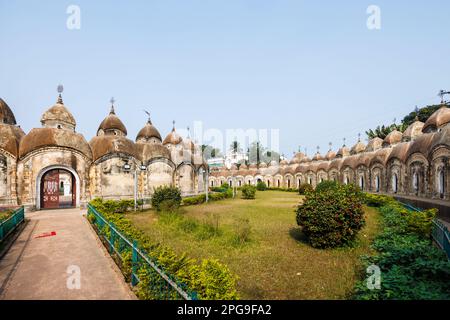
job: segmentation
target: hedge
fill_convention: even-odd
[[[406,209],[399,203],[390,197],[376,195],[366,195],[367,202],[378,208],[381,215],[381,222],[383,230],[375,239],[371,247],[377,252],[363,259],[365,266],[376,265],[381,269],[381,289],[369,290],[366,279],[358,282],[355,289],[355,298],[363,300],[407,300],[450,299],[450,264],[445,253],[433,245],[430,235],[432,225],[432,221],[436,214],[434,209],[415,212]],[[361,272],[361,278],[367,278],[368,274]]]

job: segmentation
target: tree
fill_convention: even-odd
[[[220,149],[218,149],[208,145],[202,145],[201,147],[203,155],[206,160],[222,156]]]
[[[237,153],[242,152],[242,149],[239,142],[235,140],[235,142],[234,140],[230,146],[230,150],[234,153]]]

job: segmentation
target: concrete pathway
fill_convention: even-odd
[[[53,300],[58,299],[66,300],[79,299],[105,300],[126,299],[136,299],[124,280],[119,270],[82,214],[86,212],[79,209],[39,211],[26,214],[29,221],[25,228],[7,253],[0,261],[0,299],[34,299],[38,300],[45,299]]]

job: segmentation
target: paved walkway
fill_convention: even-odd
[[[27,225],[8,252],[0,261],[0,299],[50,299],[94,299],[108,300],[117,299],[135,299],[117,267],[106,251],[80,210],[81,209],[68,209],[66,210],[38,211],[25,215],[29,220]],[[78,283],[77,278],[78,270],[80,275]],[[79,289],[75,288],[79,282]]]

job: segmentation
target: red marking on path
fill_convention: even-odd
[[[36,238],[42,238],[47,237],[56,236],[56,232],[54,231],[50,232],[43,233],[35,237]]]

